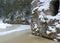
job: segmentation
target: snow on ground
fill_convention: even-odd
[[[28,25],[20,25],[20,26],[16,28],[13,30],[8,31],[0,32],[0,36],[3,35],[10,34],[8,33],[16,32],[28,29],[30,29],[30,26]],[[12,25],[11,24],[3,23],[1,19],[0,22],[0,29],[7,29],[7,27],[11,27]]]
[[[3,23],[2,19],[1,21],[0,19],[0,29],[6,29],[7,27],[11,27],[12,25],[11,24]]]
[[[21,25],[17,28],[16,28],[13,30],[2,32],[0,32],[0,36],[5,35],[11,33],[20,31],[28,29],[30,29],[30,26],[28,25]]]

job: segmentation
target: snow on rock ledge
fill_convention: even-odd
[[[44,2],[41,4],[43,5],[39,7],[38,10],[38,11],[42,11],[42,9],[47,10],[49,9],[51,0],[40,0],[40,2]]]

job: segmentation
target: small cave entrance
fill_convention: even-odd
[[[50,4],[50,9],[52,13],[51,14],[52,16],[56,16],[59,10],[59,0],[52,0]]]

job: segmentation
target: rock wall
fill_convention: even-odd
[[[57,0],[39,0],[37,1],[37,0],[35,0],[31,3],[32,4],[32,8],[33,10],[32,10],[32,15],[35,15],[35,14],[40,16],[37,17],[37,19],[32,16],[32,19],[34,18],[34,20],[31,20],[32,22],[31,22],[31,27],[34,27],[30,29],[32,30],[32,34],[37,36],[43,36],[47,38],[49,38],[54,40],[57,41],[57,40],[60,40],[60,13],[58,8],[60,7],[58,5],[59,5],[59,3],[57,3],[57,2],[60,2],[60,0],[58,1]],[[37,20],[37,21],[34,21],[34,20]],[[37,3],[39,3],[38,5]],[[55,7],[57,7],[57,9]],[[57,13],[56,13],[57,10]],[[37,5],[35,6],[35,5]],[[37,14],[36,13],[37,12]],[[54,15],[52,16],[52,15]],[[35,2],[36,2],[36,3]],[[55,2],[56,2],[56,3]],[[34,4],[35,3],[35,4]],[[54,4],[55,3],[55,4]],[[56,6],[55,6],[56,5]]]
[[[45,12],[50,12],[50,15],[54,15],[53,16],[57,15],[57,14],[59,10],[59,6],[60,2],[59,4],[60,0],[33,0],[31,4],[32,6],[31,10],[32,9],[33,9],[32,12],[32,14],[34,10],[37,9],[39,10],[37,11],[42,11],[42,8],[43,10],[44,8]],[[56,6],[56,7],[55,8],[55,6]]]

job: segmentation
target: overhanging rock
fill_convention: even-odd
[[[52,39],[57,41],[57,40],[60,40],[60,28],[59,27],[60,27],[60,13],[59,10],[60,8],[59,8],[59,0],[58,1],[57,0],[39,0],[38,2],[37,0],[33,0],[34,2],[32,3],[32,8],[33,9],[32,12],[34,12],[34,13],[32,13],[33,15],[32,15],[32,19],[31,19],[31,30],[32,30],[32,34],[36,35],[36,36],[43,36],[47,38]],[[52,16],[52,15],[54,15]],[[35,3],[36,2],[36,3]],[[35,6],[36,5],[36,6]],[[56,5],[56,6],[55,5]],[[37,15],[38,15],[38,16]],[[37,16],[37,17],[36,17]],[[35,17],[35,18],[34,17]],[[59,35],[58,34],[59,34]]]

